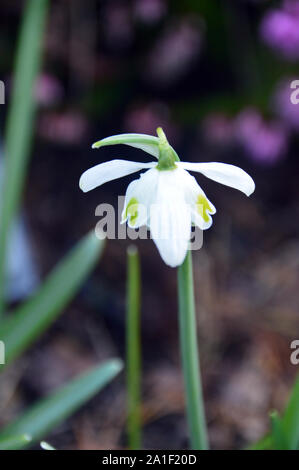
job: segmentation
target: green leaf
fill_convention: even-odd
[[[79,289],[81,285],[93,268],[98,260],[103,248],[104,242],[96,238],[93,231],[82,239],[62,261],[54,269],[47,278],[35,296],[22,305],[8,318],[0,324],[0,339],[5,343],[5,353],[6,365],[18,356],[34,342],[53,322],[56,318],[63,310]]]
[[[32,438],[32,442],[39,440],[61,422],[65,420],[96,394],[118,374],[122,368],[122,362],[118,359],[112,359],[99,366],[94,368],[78,377],[29,409],[25,414],[5,428],[0,435],[0,439],[6,439],[18,434],[28,433]],[[16,442],[13,449],[20,449],[27,446],[28,442]]]
[[[30,443],[32,439],[30,435],[26,434],[21,434],[23,435],[14,436],[10,437],[0,440],[0,450],[12,450],[19,446],[24,446]]]
[[[92,148],[96,149],[104,146],[116,145],[119,144],[123,144],[131,146],[142,150],[157,158],[158,158],[159,154],[159,149],[158,147],[159,141],[158,137],[148,135],[144,134],[137,134],[131,133],[129,134],[123,134],[111,136],[103,139],[93,144]]]
[[[286,437],[289,449],[294,450],[298,448],[299,442],[299,376],[298,376],[293,387],[290,398],[288,403],[282,420],[282,424]]]
[[[271,450],[273,447],[273,442],[272,437],[271,435],[267,435],[261,439],[257,442],[247,447],[246,450]]]
[[[4,309],[4,286],[6,250],[6,246],[12,222],[18,208],[23,188],[32,138],[35,107],[35,101],[33,97],[34,83],[39,72],[42,52],[43,35],[45,28],[45,23],[47,12],[48,0],[28,0],[24,11],[19,40],[15,68],[13,76],[13,91],[5,131],[5,172],[4,185],[1,197],[1,211],[0,218],[1,222],[0,241],[0,314]]]
[[[299,376],[298,376],[293,387],[290,398],[287,405],[283,416],[280,421],[280,427],[281,431],[284,435],[285,447],[288,449],[293,450],[298,449],[299,443]],[[249,447],[250,450],[263,450],[274,449],[277,442],[277,419],[274,423],[275,429],[272,429],[272,433],[267,435],[260,440]],[[273,420],[272,422],[272,428],[273,428]],[[276,436],[274,435],[276,431]]]
[[[272,426],[272,437],[275,450],[288,450],[288,444],[287,442],[285,433],[282,425],[282,421],[279,416],[277,411],[273,411],[270,413],[270,417]]]

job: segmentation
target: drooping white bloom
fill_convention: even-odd
[[[157,158],[158,162],[143,163],[121,160],[114,160],[96,165],[83,173],[80,179],[80,187],[85,193],[109,181],[146,169],[147,171],[141,174],[140,178],[131,182],[126,190],[125,204],[121,220],[136,229],[146,224],[150,229],[152,237],[165,263],[172,267],[182,264],[186,255],[190,238],[192,224],[203,230],[208,229],[212,223],[212,216],[217,211],[195,179],[187,170],[200,173],[215,181],[239,190],[249,196],[255,189],[254,180],[243,170],[233,165],[213,162],[205,163],[189,163],[180,161],[175,151],[169,144],[161,128],[157,129],[158,137],[141,134],[123,134],[105,138],[94,144],[93,149],[108,145],[124,144],[139,148]]]

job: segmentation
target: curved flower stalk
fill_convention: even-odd
[[[203,230],[209,229],[212,224],[212,216],[217,211],[195,179],[188,171],[200,173],[215,181],[239,190],[248,196],[256,189],[253,179],[242,169],[233,165],[215,162],[203,163],[195,163],[181,162],[175,150],[170,146],[162,129],[157,128],[157,137],[143,134],[122,134],[105,138],[95,143],[92,147],[97,148],[110,145],[123,144],[138,148],[157,158],[158,162],[143,163],[121,160],[114,160],[96,165],[83,173],[80,179],[80,187],[85,193],[109,181],[146,169],[147,171],[141,174],[140,178],[131,182],[126,191],[125,204],[122,216],[122,222],[127,222],[130,227],[137,229],[143,225],[147,225],[163,260],[168,266],[175,267],[181,265],[185,259],[191,234],[191,228],[192,224]]]

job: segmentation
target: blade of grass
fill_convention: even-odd
[[[93,231],[81,240],[72,250],[54,269],[47,278],[40,289],[34,297],[23,304],[8,318],[0,324],[0,339],[5,343],[5,354],[6,364],[11,362],[33,343],[50,325],[62,311],[75,294],[80,287],[82,283],[91,271],[101,255],[104,244],[103,240],[98,240]]]
[[[299,376],[298,376],[293,387],[289,400],[282,418],[281,419],[281,428],[283,432],[286,443],[287,448],[293,450],[298,449],[299,445]],[[274,437],[273,432],[266,436],[256,443],[253,444],[247,449],[252,450],[259,450],[274,449],[275,445],[275,441]]]
[[[289,449],[285,433],[282,425],[282,421],[279,416],[277,411],[273,411],[270,413],[270,417],[272,426],[272,436],[275,450],[289,450]]]
[[[245,450],[273,450],[273,442],[272,435],[269,434],[262,438],[258,441],[253,444],[249,445]]]
[[[128,269],[127,276],[127,312],[126,339],[127,395],[128,410],[127,423],[128,445],[131,450],[137,450],[141,448],[141,429],[140,380],[141,358],[140,333],[140,301],[141,295],[140,266],[138,253],[136,247],[129,247],[127,254]]]
[[[81,375],[46,398],[37,403],[22,416],[5,428],[0,435],[0,439],[8,438],[15,435],[24,433],[29,434],[34,442],[44,437],[51,430],[61,422],[65,420],[96,394],[118,374],[122,368],[122,362],[118,359],[112,359],[99,366],[95,367],[86,373]],[[17,442],[13,449],[20,449],[27,446],[28,442]]]
[[[48,0],[28,0],[24,12],[19,39],[13,79],[13,90],[5,132],[5,161],[4,168],[5,174],[3,190],[1,196],[1,205],[0,218],[1,222],[0,241],[0,314],[4,309],[4,286],[6,251],[6,245],[13,219],[18,208],[19,203],[23,188],[33,129],[35,102],[33,96],[34,83],[39,71],[42,52],[42,43],[48,4]]]

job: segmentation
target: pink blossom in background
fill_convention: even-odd
[[[136,106],[128,111],[125,116],[124,127],[124,132],[130,132],[143,133],[152,135],[156,135],[156,130],[160,125],[165,131],[170,141],[177,142],[179,131],[177,127],[171,122],[168,107],[163,103],[157,102],[155,103],[147,104]]]
[[[35,84],[34,93],[37,103],[43,106],[49,106],[54,105],[60,102],[63,97],[64,93],[63,88],[61,84],[54,76],[47,74],[41,74],[37,79]]]
[[[205,117],[201,125],[201,132],[203,137],[208,144],[212,146],[231,146],[240,145],[251,159],[262,164],[268,164],[270,165],[275,163],[285,156],[287,150],[289,133],[286,125],[280,120],[276,120],[266,121],[256,108],[247,108],[238,114],[236,117],[232,118],[222,113],[213,113]]]
[[[200,52],[202,44],[202,32],[201,23],[197,17],[190,19],[184,19],[175,23],[169,28],[164,33],[158,40],[155,45],[148,58],[148,62],[145,71],[147,79],[153,80],[164,84],[173,82],[180,78],[188,69],[192,63],[198,56]]]
[[[108,2],[104,15],[104,21],[103,26],[106,38],[109,45],[113,47],[119,47],[123,48],[127,47],[131,44],[133,37],[133,25],[131,16],[129,6],[117,1],[112,2]]]
[[[274,121],[269,122],[265,121],[258,111],[252,108],[248,108],[240,113],[235,122],[235,132],[236,138],[251,158],[259,163],[268,164],[272,164],[283,158],[287,150],[288,138],[288,133],[285,128],[281,123]]]
[[[284,0],[283,5],[284,10],[290,13],[291,14],[297,15],[299,18],[299,1],[297,0]]]
[[[39,120],[38,131],[40,136],[56,143],[75,144],[80,142],[86,134],[88,127],[88,122],[82,114],[74,111],[70,111],[62,113],[54,112],[43,114]]]
[[[271,47],[288,59],[295,60],[299,59],[299,2],[296,0],[291,0],[284,3],[282,9],[273,9],[268,11],[261,22],[260,29],[261,36],[267,45]]]
[[[285,80],[278,85],[274,93],[273,100],[273,106],[276,113],[285,124],[287,126],[296,131],[299,131],[299,104],[293,104],[290,98],[291,94],[294,90],[290,88],[290,85],[294,79]]]
[[[142,22],[150,24],[159,21],[163,17],[164,17],[167,11],[167,7],[165,1],[166,0],[136,0],[133,7],[135,17]]]
[[[204,139],[210,144],[215,145],[229,145],[233,143],[235,137],[233,120],[228,116],[224,114],[219,112],[220,113],[213,113],[206,116],[202,123],[202,128],[201,128]]]

